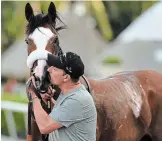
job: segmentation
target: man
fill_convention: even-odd
[[[71,52],[67,52],[67,53],[59,57],[55,56],[51,54],[43,55],[47,57],[38,58],[41,59],[46,59],[49,67],[48,70],[52,84],[58,85],[62,92],[58,98],[52,111],[49,116],[42,108],[39,100],[32,90],[30,90],[31,95],[33,100],[33,108],[36,122],[42,134],[46,134],[50,133],[50,140],[54,138],[58,141],[96,141],[96,133],[97,115],[95,105],[91,95],[79,81],[79,77],[84,74],[84,65],[81,59],[78,55]]]

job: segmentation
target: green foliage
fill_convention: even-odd
[[[155,0],[153,1],[142,1],[141,6],[142,4],[142,12],[143,12],[153,5],[158,1]]]
[[[26,135],[25,128],[24,114],[22,113],[17,112],[13,112],[13,116],[15,121],[17,133],[19,137],[24,138],[25,138]],[[26,96],[22,96],[17,94],[3,93],[1,98],[3,102],[3,100],[5,100],[14,102],[27,103],[28,101]],[[3,110],[1,110],[1,128],[2,134],[7,135],[9,135],[8,131],[7,126],[5,115],[5,111]]]
[[[113,39],[113,34],[110,23],[109,24],[108,16],[109,16],[107,12],[106,14],[106,10],[102,1],[96,1],[90,2],[92,1],[86,1],[85,3],[88,9],[91,13],[92,15],[96,20],[97,26],[105,39],[111,39],[109,40]]]
[[[25,129],[25,125],[24,114],[23,113],[15,112],[13,114],[16,125],[17,133],[19,137],[25,137],[26,133]]]
[[[142,13],[151,6],[157,2],[155,1],[107,1],[97,2],[99,3],[103,3],[103,5],[102,7],[98,7],[96,8],[94,4],[94,1],[90,1],[86,3],[87,5],[88,11],[95,19],[97,23],[97,27],[99,27],[99,30],[103,37],[108,40],[111,41],[111,40],[116,38],[128,25]],[[106,15],[108,16],[105,16]]]
[[[24,7],[26,3],[27,2],[19,1],[2,1],[1,4],[2,12],[1,16],[2,20],[1,21],[2,29],[1,33],[2,37],[1,36],[2,46],[2,53],[18,38],[22,38],[24,37],[23,33],[24,35],[25,19],[26,21],[24,14]]]
[[[7,127],[7,124],[4,111],[2,109],[1,111],[1,133],[4,135],[9,135]]]
[[[121,64],[121,62],[120,58],[112,56],[113,57],[106,57],[103,61],[104,64]]]

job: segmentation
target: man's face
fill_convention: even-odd
[[[51,83],[55,85],[59,85],[63,83],[64,81],[64,71],[61,69],[59,69],[55,67],[52,66],[48,68],[48,71],[50,75],[51,81]]]

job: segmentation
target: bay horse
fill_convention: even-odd
[[[96,141],[162,141],[162,74],[152,70],[142,70],[138,71],[134,71],[122,72],[115,74],[103,79],[97,80],[90,78],[86,78],[91,88],[91,93],[94,99],[96,105],[97,113],[97,118]],[[57,31],[62,27],[56,27],[56,21],[60,20],[57,14],[55,6],[52,1],[49,6],[47,14],[39,13],[41,14],[34,15],[33,10],[29,3],[26,4],[25,11],[26,18],[28,22],[26,33],[27,36],[26,41],[28,45],[28,55],[32,54],[33,51],[39,50],[43,51],[47,51],[53,54],[58,55],[63,53],[59,45],[59,41]],[[28,136],[27,140],[31,140],[35,141],[42,140],[41,134],[33,118],[32,117],[31,124],[32,131],[28,129]],[[35,57],[33,61],[37,61],[35,74],[41,79],[43,74],[44,68],[46,62],[40,63],[42,61]],[[42,69],[41,74],[37,69]],[[41,66],[43,63],[43,67]]]

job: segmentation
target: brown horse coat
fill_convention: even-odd
[[[119,73],[102,80],[98,80],[88,79],[90,84],[92,88],[93,96],[95,101],[98,114],[97,139],[97,141],[139,141],[145,134],[149,134],[153,139],[153,141],[162,141],[162,135],[159,133],[162,133],[162,117],[161,119],[162,113],[162,75],[154,71],[146,70],[147,71],[125,72]]]

